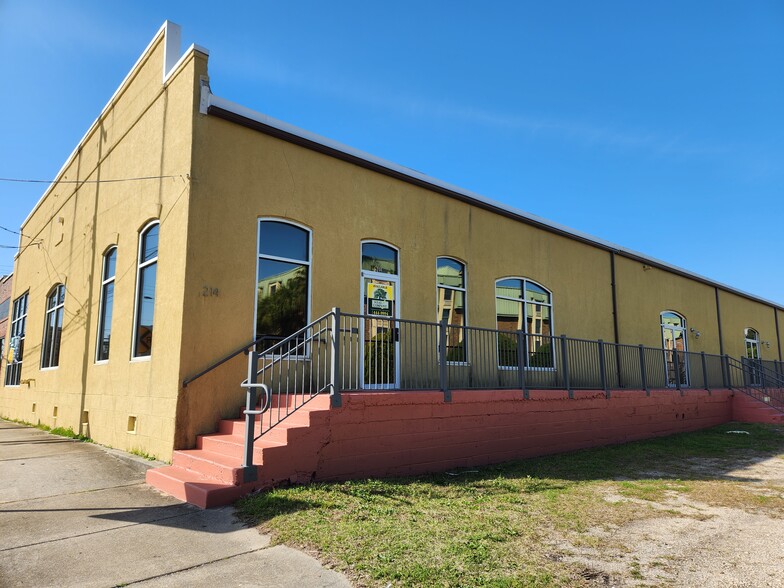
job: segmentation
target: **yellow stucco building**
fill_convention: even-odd
[[[219,417],[237,413],[245,395],[238,385],[246,368],[241,354],[187,387],[182,382],[263,334],[275,341],[337,306],[345,311],[436,322],[446,317],[453,324],[521,331],[543,339],[556,335],[661,348],[669,340],[694,352],[745,357],[752,346],[760,358],[781,362],[780,305],[511,208],[294,127],[213,95],[210,89],[207,51],[195,45],[180,53],[179,27],[165,22],[22,225],[20,248],[15,264],[11,316],[0,393],[0,416],[76,429],[103,444],[169,459],[174,449],[193,445],[196,434],[210,431]],[[450,337],[451,357],[463,362],[473,351]]]

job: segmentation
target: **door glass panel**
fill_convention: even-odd
[[[395,281],[367,277],[363,279],[363,312],[366,316],[364,320],[364,385],[371,387],[392,387],[396,386],[397,358],[397,326],[395,321],[397,298],[397,285]]]

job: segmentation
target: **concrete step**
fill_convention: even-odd
[[[200,449],[174,451],[172,462],[172,466],[195,472],[206,478],[220,482],[224,484],[238,485],[243,483],[242,462],[242,453],[234,455],[228,455]]]
[[[199,436],[197,439],[197,449],[203,449],[212,452],[222,454],[229,456],[244,456],[244,437],[241,435],[235,435],[218,433],[216,434]],[[286,443],[265,439],[266,436],[256,442],[254,448],[254,463],[260,464],[263,463],[263,448],[283,446]]]
[[[174,466],[165,466],[165,467],[148,470],[146,474],[146,483],[172,496],[201,508],[212,508],[231,503],[254,489],[254,484],[237,485],[225,484],[205,477],[199,473]]]

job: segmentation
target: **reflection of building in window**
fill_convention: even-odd
[[[665,311],[660,314],[663,346],[665,350],[665,367],[668,386],[688,385],[688,362],[686,354],[687,349],[686,332],[686,319],[678,313],[671,311]]]
[[[370,242],[364,242],[362,245],[362,270],[398,275],[397,251],[393,248],[380,243]]]
[[[453,259],[440,256],[437,260],[437,317],[441,320],[445,320],[450,326],[447,331],[447,360],[452,361],[467,361],[467,351],[465,347],[465,329],[457,328],[466,325],[466,311],[467,299],[465,273],[465,265]]]
[[[146,357],[151,355],[157,272],[159,229],[160,224],[156,221],[145,227],[140,236],[140,243],[137,276],[137,295],[136,317],[134,331],[134,338],[133,357]]]
[[[754,328],[747,328],[744,330],[745,338],[746,356],[750,359],[760,359],[759,334]]]
[[[24,352],[24,348],[28,302],[28,291],[15,300],[13,304],[12,314],[10,327],[8,333],[8,344],[6,372],[4,382],[6,386],[18,386],[20,382],[22,364]]]
[[[64,302],[65,294],[65,286],[61,284],[54,287],[47,298],[45,318],[44,322],[45,326],[42,350],[41,367],[46,368],[57,367],[59,364],[59,355],[63,323]]]
[[[518,348],[519,340],[517,332],[521,331],[525,332],[523,356],[527,367],[553,367],[552,340],[552,306],[551,293],[541,286],[529,280],[518,278],[509,278],[496,281],[496,297],[497,329],[508,333],[498,333],[498,343],[499,365],[506,367],[518,367]]]
[[[288,336],[306,326],[309,319],[308,313],[310,258],[310,234],[307,230],[285,222],[273,220],[260,220],[259,225],[259,239],[256,310],[256,338],[269,337],[261,346],[262,350],[271,347],[280,338]]]
[[[99,322],[96,361],[104,361],[109,359],[109,353],[112,321],[115,278],[117,247],[112,247],[105,253],[102,271],[102,283],[99,306]]]

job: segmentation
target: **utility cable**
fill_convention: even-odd
[[[7,178],[0,178],[0,182],[33,183],[54,184],[52,183],[63,184],[72,184],[111,183],[131,181],[153,180],[160,179],[173,179],[187,177],[182,175],[163,175],[159,176],[149,176],[129,178],[106,179],[98,180],[51,180],[29,179]]]

